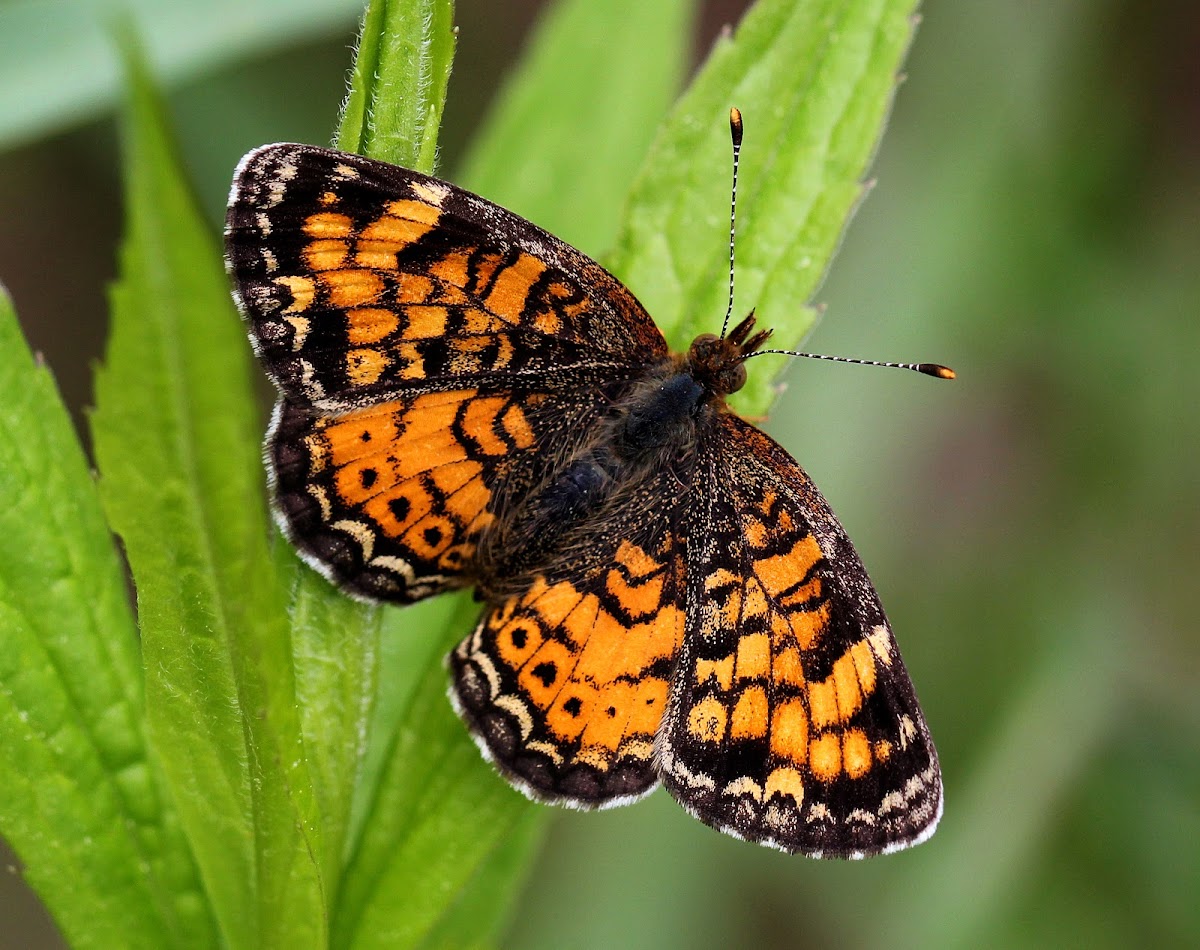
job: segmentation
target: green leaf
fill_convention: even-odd
[[[366,734],[368,739],[353,803],[347,853],[357,848],[395,744],[397,736],[402,728],[413,696],[425,677],[439,677],[445,684],[444,658],[449,648],[468,628],[477,609],[467,594],[446,594],[403,608],[387,608],[379,611],[378,685]]]
[[[92,0],[25,0],[0,4],[0,148],[8,148],[113,107],[122,82],[106,28],[110,5]],[[139,25],[164,81],[176,82],[200,75],[245,56],[302,43],[349,23],[361,8],[360,0],[254,0],[250,11],[245,0],[123,0],[119,8]]]
[[[137,588],[146,682],[147,724],[198,864],[226,946],[323,946],[327,922],[317,857],[323,854],[295,701],[283,586],[268,551],[257,413],[250,383],[249,348],[230,298],[218,251],[182,178],[155,92],[131,43],[125,43],[130,95],[125,127],[127,231],[121,257],[121,279],[112,291],[112,329],[104,366],[97,376],[97,410],[92,422],[103,498],[111,524],[123,538]]]
[[[432,173],[436,151],[436,145],[454,51],[453,0],[370,0],[363,22],[349,90],[339,125],[337,148]]]
[[[525,811],[500,847],[466,888],[463,898],[444,915],[438,925],[423,943],[424,950],[456,950],[465,947],[498,945],[509,922],[513,893],[523,888],[531,865],[545,838],[545,822],[542,810],[530,808]]]
[[[286,575],[292,578],[289,614],[296,697],[317,810],[322,826],[318,866],[326,870],[323,879],[325,908],[331,916],[338,900],[345,856],[352,840],[352,815],[358,783],[371,777],[365,766],[379,680],[381,611],[348,598],[300,560],[285,539],[277,538],[277,557]]]
[[[730,107],[739,106],[746,122],[739,187],[736,318],[755,308],[763,324],[776,328],[775,345],[792,346],[811,327],[815,313],[804,305],[815,292],[864,188],[863,179],[881,134],[897,82],[897,74],[912,33],[916,0],[761,0],[746,15],[733,36],[719,39],[709,58],[658,137],[635,183],[623,232],[610,264],[637,294],[674,345],[684,345],[699,332],[718,332],[726,308],[728,173],[731,152],[727,119]],[[737,401],[743,412],[763,414],[773,391],[765,367],[758,366]]]
[[[596,255],[612,246],[618,232],[623,199],[657,128],[678,93],[691,51],[695,5],[691,0],[611,0],[603,5],[587,0],[565,0],[545,12],[517,72],[508,79],[456,177],[468,188],[526,217],[585,252]]]
[[[180,932],[194,934],[196,947],[208,942],[212,927],[199,898],[195,868],[155,780],[142,727],[142,697],[137,643],[121,565],[108,533],[89,469],[49,371],[29,355],[6,293],[0,287],[0,773],[0,831],[27,865],[26,876],[53,914],[65,937],[76,947],[173,947]]]

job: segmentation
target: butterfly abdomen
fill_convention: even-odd
[[[695,439],[696,419],[705,390],[686,372],[667,376],[661,383],[637,386],[625,399],[619,400],[611,417],[601,426],[598,438],[587,444],[580,454],[566,463],[528,506],[534,517],[548,521],[557,532],[603,511],[615,498],[636,490],[666,466],[677,466],[689,453]]]

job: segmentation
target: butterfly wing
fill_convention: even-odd
[[[682,539],[673,525],[681,486],[671,473],[663,472],[648,487],[643,505],[633,502],[582,527],[566,556],[486,613],[473,633],[451,655],[452,700],[482,749],[511,783],[535,799],[586,808],[620,805],[652,791],[659,781],[654,759],[654,743],[667,701],[670,677],[684,632]]]
[[[506,515],[553,461],[571,452],[619,386],[668,352],[663,338],[634,296],[595,262],[520,217],[435,178],[358,156],[309,146],[284,144],[260,147],[243,158],[235,177],[225,229],[227,266],[257,354],[282,395],[265,448],[281,526],[309,562],[354,596],[408,602],[448,588],[469,585],[479,534]]]
[[[226,227],[227,266],[260,359],[282,393],[291,400],[329,411],[354,409],[394,395],[465,389],[555,389],[597,379],[626,378],[667,355],[665,340],[634,296],[594,261],[519,216],[436,178],[359,156],[305,145],[279,144],[249,152],[235,174]]]
[[[688,530],[687,630],[657,746],[664,784],[676,799],[705,823],[739,837],[810,856],[857,857],[905,848],[930,836],[941,813],[941,781],[935,750],[881,605],[849,539],[819,493],[793,459],[770,438],[739,418],[723,413],[714,437],[703,442]]]
[[[407,603],[444,590],[474,583],[474,563],[481,534],[505,515],[525,492],[542,480],[553,457],[549,446],[570,446],[600,410],[601,393],[481,393],[477,388],[397,397],[345,413],[325,414],[287,399],[280,400],[267,438],[266,453],[277,520],[307,562],[354,597]]]

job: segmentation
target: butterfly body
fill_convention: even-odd
[[[599,265],[527,221],[445,182],[368,159],[307,146],[277,145],[246,156],[235,179],[227,227],[228,267],[258,355],[281,392],[266,448],[277,520],[308,562],[353,596],[405,604],[445,590],[472,587],[483,606],[479,623],[451,654],[451,698],[481,748],[511,783],[537,799],[580,807],[620,805],[663,785],[691,812],[721,831],[793,852],[856,857],[906,847],[930,835],[942,808],[935,751],[878,599],[845,533],[795,460],[725,403],[746,381],[744,359],[767,340],[749,316],[726,336],[702,335],[684,353],[673,353],[635,297]]]
[[[580,572],[579,560],[569,552],[603,552],[614,520],[643,521],[654,507],[678,506],[691,491],[698,445],[712,436],[718,414],[731,412],[724,397],[742,386],[746,377],[740,360],[754,350],[742,344],[754,322],[751,316],[725,342],[704,334],[685,354],[672,354],[644,371],[641,378],[627,381],[608,397],[610,401],[572,455],[548,470],[543,483],[524,496],[514,497],[480,538],[474,582],[479,599],[498,600],[527,585],[531,577]],[[664,472],[672,477],[674,491],[666,497],[660,484]],[[761,343],[768,334],[760,333],[752,342]]]

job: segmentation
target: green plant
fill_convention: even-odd
[[[25,860],[29,878],[74,946],[461,946],[495,938],[538,839],[545,812],[513,793],[481,760],[445,701],[441,656],[475,616],[469,600],[444,598],[403,611],[363,607],[338,595],[270,534],[258,448],[263,424],[253,393],[252,356],[229,298],[218,247],[184,180],[153,84],[132,43],[126,40],[125,185],[128,221],[92,428],[100,477],[98,491],[48,375],[22,347],[10,307],[0,314],[0,555],[0,772],[0,829]],[[914,0],[762,0],[734,36],[722,38],[665,122],[685,62],[691,4],[569,1],[556,8],[467,161],[464,182],[605,258],[635,290],[676,346],[719,323],[726,292],[727,109],[736,103],[746,115],[737,308],[771,314],[783,345],[799,339],[813,320],[798,304],[812,296],[859,196],[911,33]],[[453,43],[449,0],[381,3],[369,7],[338,142],[431,172]],[[138,593],[135,624],[109,529],[121,538]],[[771,385],[761,371],[740,405],[757,414],[770,403]],[[653,140],[621,216],[611,196],[627,190],[630,159]],[[581,125],[579,104],[611,97]]]

